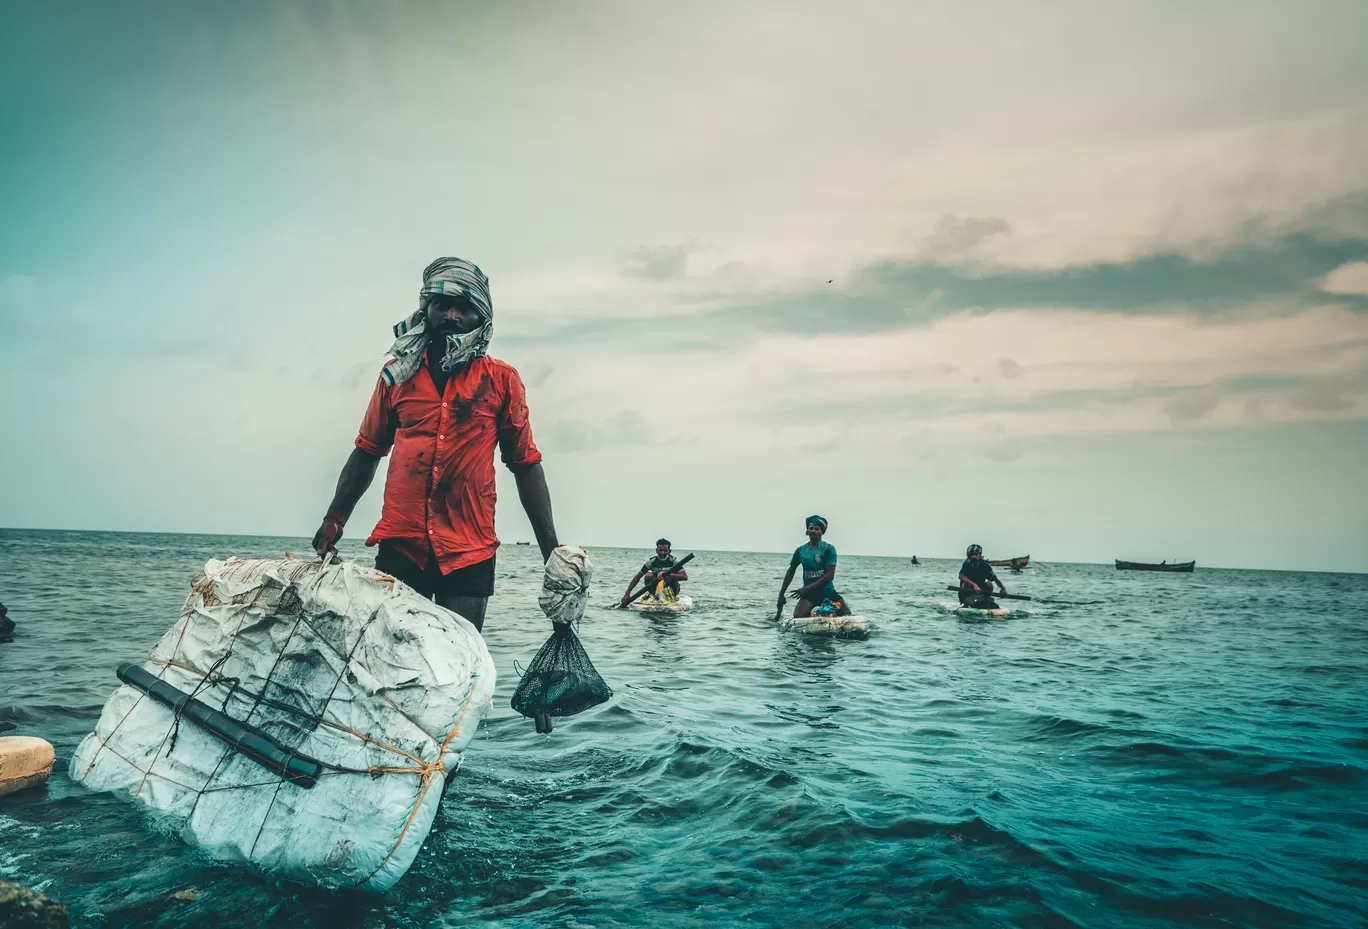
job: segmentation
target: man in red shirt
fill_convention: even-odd
[[[328,511],[312,543],[319,554],[333,550],[354,507],[371,483],[381,458],[390,454],[381,519],[365,543],[379,546],[375,566],[482,628],[488,599],[493,592],[495,553],[499,543],[494,531],[495,479],[493,456],[497,444],[504,464],[514,473],[520,498],[545,560],[558,543],[540,453],[532,439],[523,383],[514,367],[484,355],[492,330],[492,310],[487,279],[477,266],[458,258],[440,258],[425,269],[418,311],[393,328],[397,339],[385,363]]]

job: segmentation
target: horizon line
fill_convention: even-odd
[[[127,530],[24,527],[0,526],[0,532],[37,532],[148,535],[172,535],[194,537],[253,538],[266,539],[306,539],[306,536],[217,532],[193,532],[154,530]],[[1255,568],[1214,565],[1197,562],[1195,566],[1210,570],[1263,571],[1290,573],[1337,574],[1353,576],[1364,576],[1368,571],[1336,571],[1282,568]],[[695,550],[705,552],[747,554],[769,554],[784,555],[785,551],[760,551],[745,549],[701,548]],[[1067,561],[1057,559],[1044,564],[1109,566],[1109,562]],[[912,556],[873,554],[850,552],[850,557],[873,558],[908,559]],[[595,545],[582,546],[583,548],[614,548],[623,550],[648,549],[652,546]],[[961,560],[960,556],[917,556],[919,558],[944,561]],[[500,547],[523,544],[499,540]],[[1043,563],[1032,555],[1034,563]],[[525,544],[534,545],[534,541]]]

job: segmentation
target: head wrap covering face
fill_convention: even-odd
[[[424,352],[432,338],[428,331],[426,310],[429,296],[446,296],[464,299],[481,314],[483,322],[470,332],[446,336],[444,350],[440,363],[442,369],[449,372],[459,366],[484,355],[492,335],[492,307],[488,279],[479,267],[468,261],[450,256],[434,260],[424,271],[419,307],[416,311],[392,328],[396,338],[382,367],[381,376],[391,385],[402,383],[411,378],[421,368]]]
[[[805,522],[805,527],[812,525],[818,525],[824,534],[827,530],[828,523],[826,519],[818,515],[808,516]]]

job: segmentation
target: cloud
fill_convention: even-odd
[[[1222,430],[1368,418],[1368,393],[1341,379],[1368,368],[1368,316],[1337,305],[1303,307],[1294,303],[1252,306],[1217,314],[1168,312],[1156,315],[1035,307],[959,313],[884,331],[812,334],[779,333],[671,349],[672,366],[663,370],[658,354],[636,350],[637,336],[615,335],[587,350],[556,353],[557,389],[536,398],[536,423],[556,423],[546,440],[566,450],[665,446],[682,459],[725,447],[734,458],[757,461],[814,442],[814,435],[839,436],[843,448],[858,449],[867,461],[913,462],[928,454],[1008,459],[1031,450],[1027,438],[1168,432],[1178,425]],[[668,439],[651,429],[662,391],[685,402],[671,402]],[[1002,376],[1008,359],[1023,371],[1020,377]],[[603,411],[586,421],[583,410]]]
[[[536,389],[544,386],[554,372],[554,366],[546,363],[541,363],[528,368],[523,369],[521,373],[526,386]]]
[[[16,347],[24,335],[40,338],[45,327],[41,321],[39,287],[39,281],[35,276],[12,273],[0,276],[0,333],[8,333],[5,342]]]
[[[651,332],[670,338],[710,339],[719,345],[759,333],[795,332],[840,334],[897,331],[911,323],[932,321],[966,311],[983,312],[1030,307],[1090,309],[1148,315],[1215,315],[1274,301],[1313,302],[1324,297],[1321,286],[1326,275],[1347,263],[1368,261],[1368,238],[1335,238],[1304,231],[1232,243],[1199,259],[1176,253],[1153,254],[1125,262],[1091,263],[1065,268],[1032,270],[998,266],[957,267],[916,258],[888,257],[851,269],[832,285],[810,268],[795,280],[752,268],[746,275],[719,269],[736,267],[729,259],[711,266],[716,273],[693,274],[666,293],[656,286],[604,285],[595,288],[593,310],[558,325],[554,316],[512,334],[522,344],[565,344],[600,340],[611,331],[624,337]],[[1368,199],[1345,206],[1368,216]]]
[[[688,245],[639,247],[628,252],[623,260],[623,270],[628,276],[652,280],[670,280],[680,278],[685,275],[692,248]]]
[[[364,383],[372,382],[378,378],[380,365],[371,361],[355,363],[345,368],[337,378],[338,385],[349,392],[357,389]]]
[[[1021,459],[1024,453],[1021,443],[1011,439],[1004,439],[983,446],[981,452],[987,459],[998,462],[1009,462]]]
[[[1346,294],[1368,296],[1368,261],[1357,261],[1344,264],[1336,268],[1326,276],[1321,286],[1323,290],[1329,293]]]
[[[1368,374],[1361,373],[1307,379],[1291,394],[1290,403],[1296,409],[1314,412],[1335,413],[1349,410],[1358,405],[1355,401],[1363,399],[1363,394],[1368,391]]]
[[[978,246],[991,237],[1008,233],[1011,229],[1010,224],[1000,217],[959,217],[951,215],[945,215],[940,218],[932,232],[922,243],[917,252],[920,259],[937,263],[955,263],[974,256]]]
[[[1201,388],[1185,390],[1175,394],[1163,404],[1163,410],[1174,424],[1194,422],[1206,416],[1216,408],[1221,398],[1221,390],[1216,384]]]
[[[0,308],[7,312],[20,312],[33,308],[37,301],[38,281],[34,276],[17,273],[11,273],[0,276]]]
[[[567,453],[608,449],[619,449],[660,444],[659,436],[641,414],[629,410],[615,414],[597,422],[571,419],[555,419],[550,426],[538,431],[538,442],[550,450]]]
[[[1010,379],[1015,379],[1020,377],[1024,370],[1020,364],[1010,358],[1003,358],[998,361],[998,371],[1003,378]]]

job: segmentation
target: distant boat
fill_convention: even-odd
[[[1115,564],[1117,570],[1130,570],[1190,573],[1194,572],[1195,561],[1169,563],[1165,561],[1158,564],[1129,562],[1116,559]]]
[[[1023,568],[1029,566],[1030,554],[1006,560],[992,560],[987,562],[988,565],[995,567],[1012,567]]]
[[[520,546],[529,546],[531,543],[527,541],[519,541],[514,544]]]

